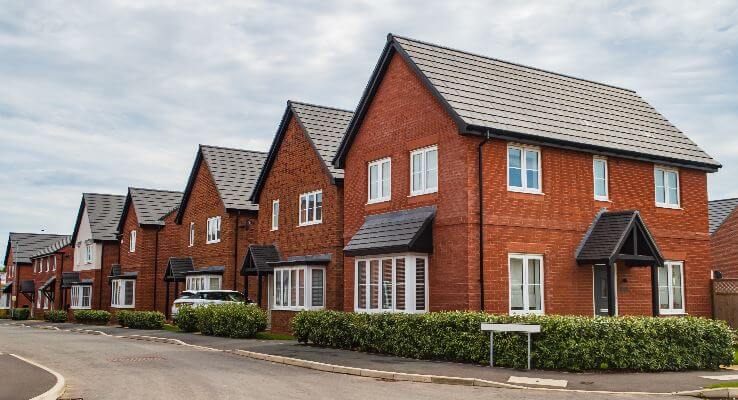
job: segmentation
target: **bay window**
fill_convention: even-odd
[[[322,209],[323,201],[322,190],[311,192],[300,195],[299,214],[299,225],[302,226],[322,223]]]
[[[438,191],[438,151],[437,146],[432,146],[427,148],[416,150],[412,152],[410,157],[411,169],[411,195],[419,195]]]
[[[391,158],[386,158],[376,161],[370,162],[368,166],[368,203],[376,203],[390,200],[391,194]]]
[[[273,309],[278,310],[290,310],[317,309],[325,307],[325,267],[298,266],[293,267],[279,267],[274,269],[274,296]]]
[[[540,150],[536,147],[513,145],[509,145],[508,150],[507,164],[508,170],[508,190],[512,191],[541,194],[541,161]]]
[[[417,255],[409,254],[361,258],[357,258],[355,262],[355,312],[397,312],[414,313],[427,311],[427,277],[428,259],[426,255]]]
[[[222,277],[219,275],[212,275],[202,274],[200,275],[190,275],[186,277],[186,290],[221,290]]]
[[[73,285],[71,288],[71,295],[70,308],[75,309],[91,309],[91,304],[92,286],[88,285]]]
[[[684,273],[683,262],[677,261],[666,261],[663,266],[658,268],[659,302],[660,314],[685,314],[684,295]]]
[[[111,285],[111,306],[118,308],[131,308],[135,307],[135,280],[131,279],[113,279]]]
[[[543,256],[539,255],[515,254],[509,254],[509,311],[511,315],[520,314],[543,314]]]

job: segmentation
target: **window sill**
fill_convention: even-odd
[[[508,314],[512,316],[525,315],[544,315],[544,311],[525,311],[510,310]]]
[[[509,187],[509,185],[507,189],[508,191],[509,192],[520,193],[536,195],[544,195],[544,193],[540,190],[527,189],[514,187]]]
[[[662,204],[656,203],[656,207],[659,208],[664,209],[679,210],[683,210],[683,208],[679,205],[672,205]]]
[[[428,312],[426,310],[416,311],[401,310],[379,309],[369,309],[371,310],[363,309],[356,309],[355,307],[354,311],[355,313],[374,314],[384,313],[401,314],[423,314]]]
[[[273,311],[292,311],[297,312],[307,310],[321,310],[325,308],[323,307],[303,307],[305,306],[292,307],[274,306],[270,309]]]
[[[683,310],[659,310],[659,316],[687,316],[688,314]]]
[[[320,221],[312,222],[302,223],[297,225],[299,226],[296,227],[303,227],[315,225],[319,225],[323,223],[323,222],[321,219]]]
[[[364,205],[370,205],[384,203],[388,202],[392,199],[390,198],[384,198],[380,199],[370,200]]]
[[[89,310],[92,308],[90,307],[82,307],[70,306],[69,309],[76,310]]]
[[[219,240],[215,241],[206,241],[206,244],[216,244],[222,242]]]
[[[594,198],[594,201],[599,202],[608,203],[612,203],[612,201],[608,198]]]
[[[270,229],[270,232],[274,232],[280,230],[277,228],[274,228]]]
[[[436,188],[435,190],[429,191],[415,192],[411,192],[411,194],[407,196],[409,198],[427,195],[436,194],[438,193],[438,190]]]
[[[111,308],[122,309],[131,309],[135,308],[135,305],[124,306],[122,305],[111,305]]]

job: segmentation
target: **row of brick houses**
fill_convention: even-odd
[[[272,330],[286,331],[295,312],[305,309],[328,309],[363,312],[424,312],[446,310],[477,310],[505,314],[531,313],[597,315],[710,315],[710,282],[715,270],[725,275],[738,271],[738,200],[707,202],[707,175],[721,166],[632,90],[628,90],[390,35],[355,112],[289,100],[268,153],[200,145],[184,192],[129,188],[126,195],[84,194],[72,236],[11,233],[6,254],[9,282],[3,289],[5,307],[71,308],[158,310],[168,315],[172,302],[184,289],[231,289],[241,291],[269,312]]]

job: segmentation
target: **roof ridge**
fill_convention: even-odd
[[[125,197],[126,195],[117,194],[107,193],[89,192],[84,192],[81,194],[86,195],[92,195],[111,196],[116,196]]]
[[[160,192],[177,193],[183,193],[183,192],[175,190],[160,189],[156,189],[137,187],[129,187],[129,189],[140,190],[144,190]]]
[[[472,56],[513,65],[541,72],[547,73],[593,84],[600,85],[633,93],[634,94],[638,94],[635,90],[622,87],[611,84],[604,83],[592,80],[549,70],[520,63],[504,60],[467,51],[453,48],[428,42],[394,34],[390,33],[388,35],[388,41],[393,40],[393,38],[403,39],[431,46]]]
[[[302,102],[303,101],[288,100],[289,105],[290,104],[297,104],[310,106],[320,108],[331,109],[333,110],[353,113],[356,111],[329,106],[325,106],[312,103]]]
[[[11,234],[25,234],[40,235],[67,236],[69,236],[67,234],[51,233],[46,233],[26,232],[14,232],[12,231],[7,233],[10,235]]]
[[[713,203],[727,201],[737,201],[738,199],[738,197],[733,197],[729,198],[719,199],[713,200],[709,200],[708,203]]]
[[[220,146],[213,145],[199,144],[199,147],[215,148],[218,149],[231,150],[245,152],[249,152],[263,154],[267,155],[267,152],[246,149],[242,149],[230,147]]]

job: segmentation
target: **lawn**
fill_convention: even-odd
[[[178,332],[180,331],[178,327],[176,325],[168,324],[165,323],[162,329],[168,331],[174,332]]]
[[[283,334],[267,332],[258,332],[255,337],[256,339],[267,340],[295,340],[295,337],[292,336],[287,334]]]
[[[738,381],[731,381],[727,382],[724,382],[706,386],[707,389],[729,388],[734,388],[738,387]]]

